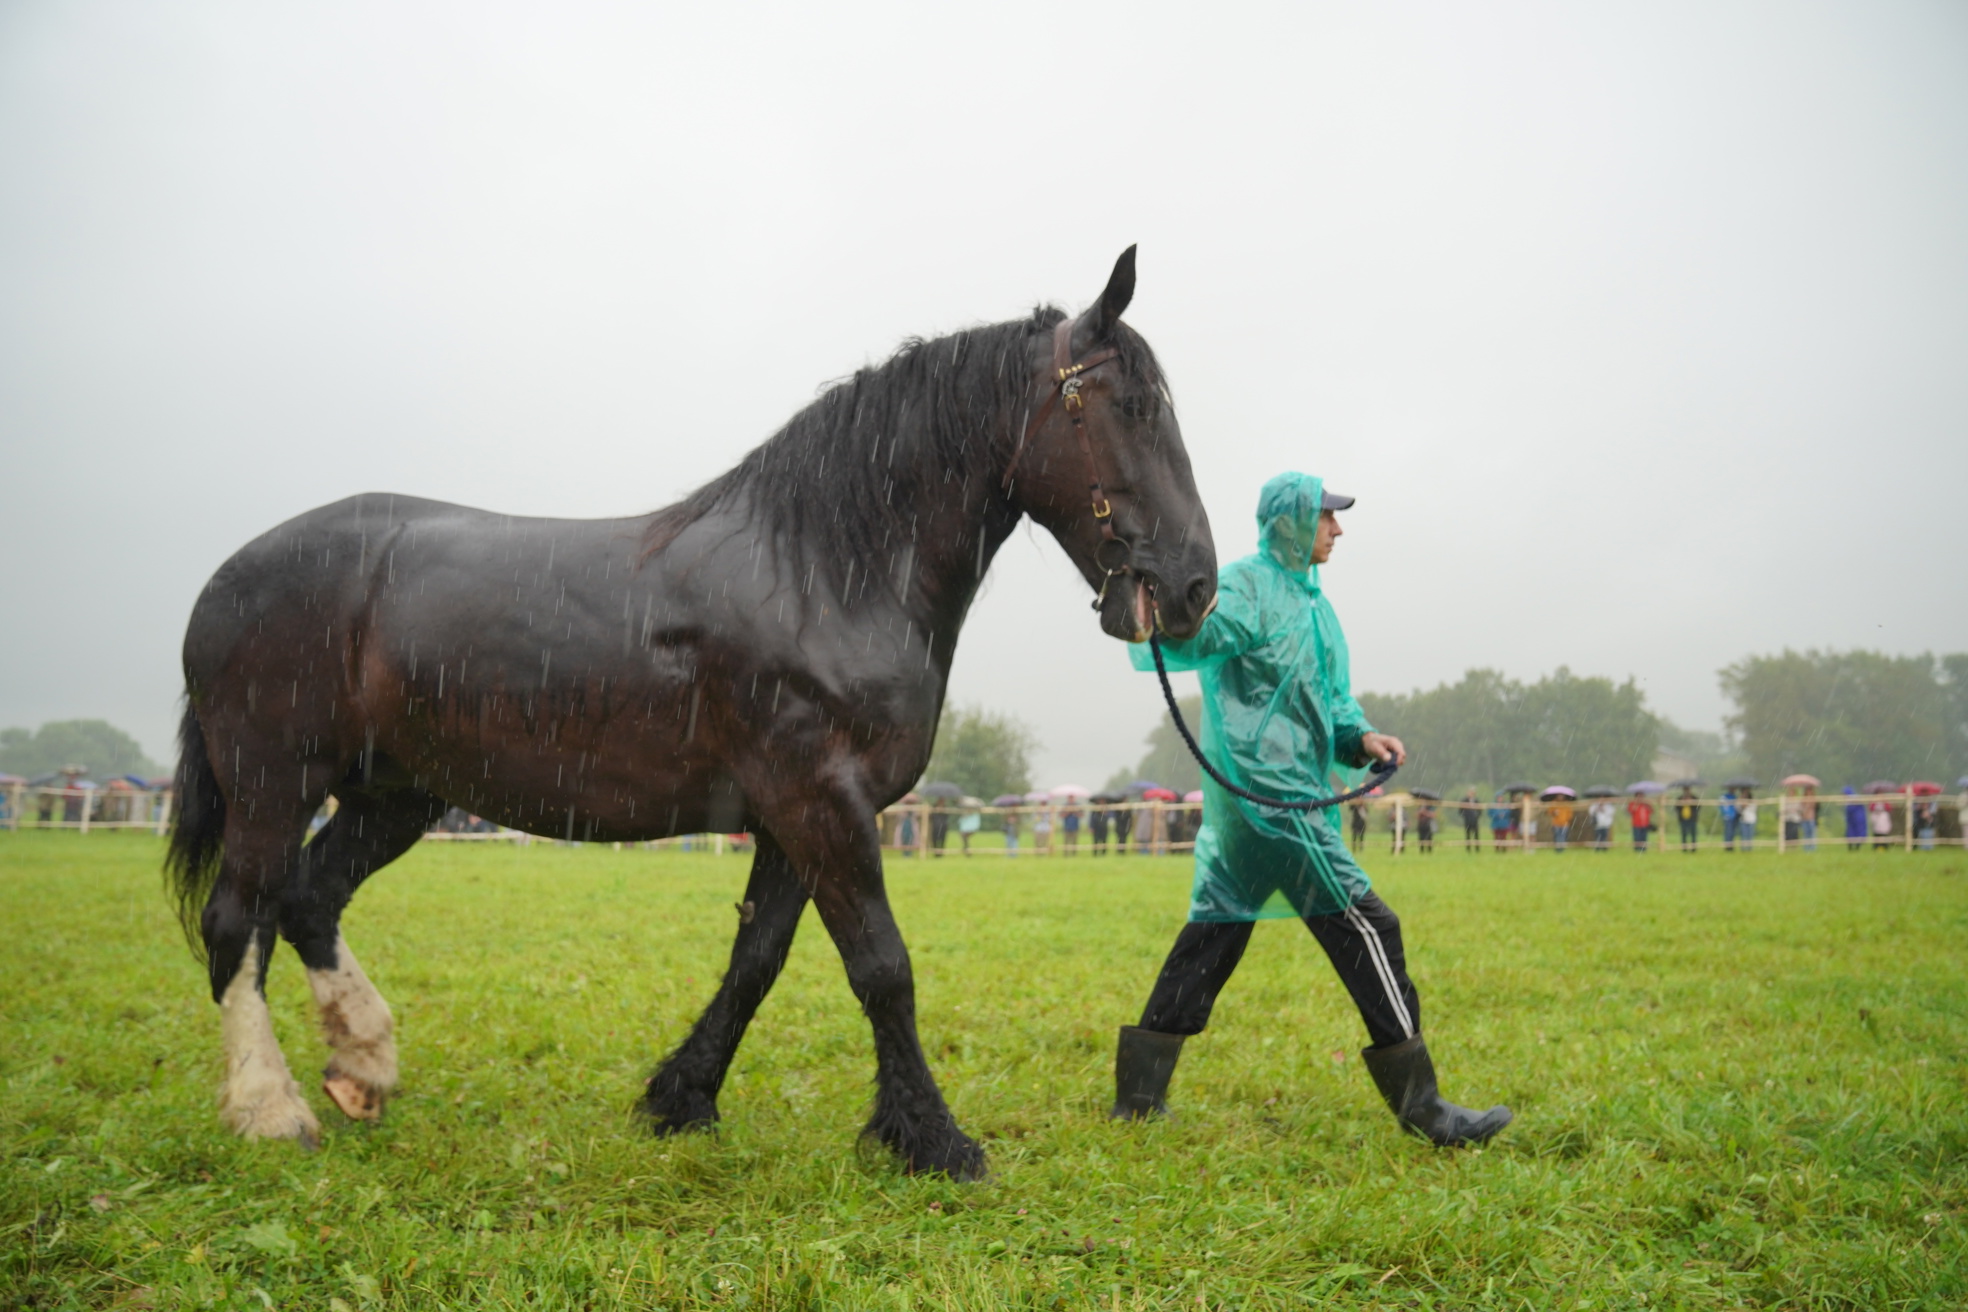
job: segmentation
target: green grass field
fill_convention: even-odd
[[[720,1134],[653,1141],[628,1115],[643,1076],[695,1017],[720,974],[746,869],[743,857],[428,844],[381,875],[350,909],[346,933],[398,1014],[405,1083],[380,1127],[347,1124],[313,1091],[327,1133],[320,1151],[230,1139],[213,1114],[221,1063],[216,1012],[166,910],[152,838],[0,833],[0,1307],[442,1308],[1962,1308],[1968,1296],[1968,863],[1960,854],[1377,856],[1368,865],[1404,920],[1433,1048],[1450,1097],[1512,1103],[1519,1121],[1486,1151],[1440,1152],[1399,1134],[1360,1067],[1358,1021],[1308,934],[1292,922],[1263,925],[1210,1030],[1184,1054],[1171,1123],[1107,1124],[1114,1027],[1132,1020],[1187,903],[1183,859],[892,862],[891,887],[916,963],[925,1047],[962,1123],[991,1150],[994,1175],[977,1186],[909,1176],[855,1139],[871,1094],[870,1043],[830,946],[812,917],[732,1071]],[[269,981],[282,1042],[305,1087],[324,1059],[296,958],[283,951]]]

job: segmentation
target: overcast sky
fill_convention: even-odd
[[[1122,247],[1141,243],[1133,322],[1162,356],[1224,560],[1251,549],[1256,489],[1277,470],[1299,467],[1360,498],[1328,579],[1365,689],[1428,687],[1484,664],[1528,680],[1555,668],[1641,679],[1652,706],[1689,727],[1719,728],[1718,666],[1785,647],[1968,650],[1968,4],[1932,3],[1447,4],[812,6],[8,2],[0,31],[0,725],[104,716],[168,757],[184,620],[200,584],[236,546],[298,511],[363,489],[394,490],[534,515],[605,516],[656,508],[727,467],[832,379],[888,354],[901,339],[1093,299]],[[1087,611],[1088,594],[1050,538],[1028,527],[1003,552],[960,645],[951,696],[1023,715],[1044,741],[1039,783],[1098,783],[1138,753],[1159,697]]]

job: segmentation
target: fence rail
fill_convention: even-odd
[[[1808,832],[1803,821],[1805,799],[1756,798],[1756,822],[1724,832],[1721,798],[1699,798],[1694,838],[1685,841],[1672,809],[1679,799],[1661,796],[1650,801],[1653,817],[1643,845],[1636,841],[1626,799],[1582,799],[1566,806],[1529,797],[1507,802],[1425,801],[1406,793],[1364,799],[1330,815],[1356,852],[1385,842],[1387,851],[1403,854],[1418,847],[1531,853],[1597,847],[1601,841],[1589,809],[1593,801],[1612,800],[1615,812],[1603,846],[1652,852],[1770,848],[1785,852],[1856,846],[1914,848],[1962,847],[1962,804],[1958,798],[1904,793],[1816,796],[1818,820]],[[973,808],[940,807],[926,803],[899,805],[882,813],[883,848],[915,856],[946,853],[963,814],[997,821],[997,831],[1031,835],[1033,843],[971,845],[964,855],[1057,856],[1099,850],[1159,854],[1191,852],[1197,803],[1137,802],[1105,805],[1083,803]],[[1105,839],[1090,823],[1094,811],[1131,816],[1124,839],[1109,819]],[[1844,809],[1849,803],[1866,809],[1867,834],[1847,838]],[[1908,823],[1909,814],[1923,803],[1933,807],[1933,834]],[[1480,812],[1475,837],[1470,838],[1459,813],[1467,806]],[[1885,834],[1872,832],[1873,806],[1883,807],[1889,823]],[[1511,825],[1500,838],[1492,821],[1497,810],[1509,812]],[[1078,829],[1064,830],[1064,816],[1078,813]],[[1429,835],[1423,838],[1423,811],[1433,812]],[[1571,811],[1561,836],[1551,822]],[[1800,802],[1797,812],[1785,804],[1788,799]],[[1033,833],[1042,818],[1050,828]]]
[[[1829,848],[1961,848],[1965,807],[1962,798],[1903,793],[1817,796],[1814,822],[1806,823],[1812,809],[1793,798],[1756,799],[1756,823],[1724,826],[1721,799],[1701,797],[1691,837],[1674,814],[1680,799],[1663,796],[1652,801],[1654,822],[1645,835],[1636,835],[1623,798],[1615,800],[1613,825],[1602,836],[1591,818],[1591,798],[1566,805],[1527,798],[1507,803],[1453,800],[1430,804],[1405,793],[1361,800],[1331,817],[1357,851],[1385,844],[1392,854],[1424,849],[1530,852],[1602,847],[1654,852],[1770,847],[1781,853]],[[945,856],[954,836],[960,855],[1045,858],[1104,851],[1164,856],[1192,851],[1202,808],[1193,802],[1142,801],[1116,804],[1061,803],[972,808],[914,802],[890,807],[879,815],[882,849],[900,856]],[[17,785],[0,786],[0,828],[168,833],[173,809],[173,791]],[[746,835],[697,834],[625,845],[656,850],[749,850]],[[486,832],[433,831],[425,837],[446,842],[561,842],[500,827]],[[1864,833],[1848,834],[1847,807],[1862,809]],[[1473,839],[1460,816],[1466,806],[1480,812]],[[1502,832],[1494,823],[1503,813],[1512,821]],[[1562,833],[1551,822],[1570,812]],[[1425,810],[1433,816],[1424,835]]]
[[[161,836],[168,832],[174,795],[171,789],[84,788],[15,783],[0,786],[0,828],[19,830],[23,828],[64,829],[87,833],[93,829],[145,830]]]

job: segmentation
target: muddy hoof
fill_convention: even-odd
[[[322,1083],[324,1091],[343,1114],[352,1120],[374,1122],[382,1118],[385,1101],[384,1093],[351,1077],[330,1071]]]

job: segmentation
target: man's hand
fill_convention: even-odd
[[[1405,748],[1401,740],[1393,736],[1374,732],[1370,732],[1362,735],[1361,739],[1362,749],[1376,761],[1384,763],[1391,759],[1398,765],[1405,765],[1406,759]]]

